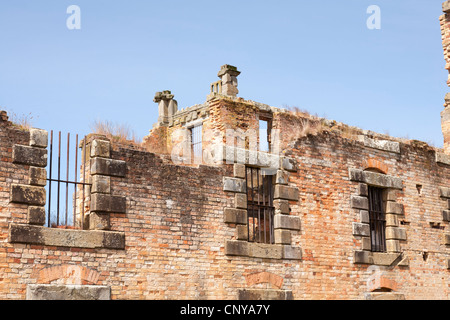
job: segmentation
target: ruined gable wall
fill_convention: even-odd
[[[299,292],[301,297],[334,299],[341,297],[359,298],[377,287],[368,284],[369,279],[382,279],[389,280],[391,289],[404,295],[406,299],[448,299],[449,290],[446,283],[449,249],[446,236],[449,232],[448,222],[443,219],[443,211],[448,209],[448,201],[440,196],[440,187],[448,187],[450,172],[448,165],[440,164],[435,161],[435,151],[424,144],[400,144],[400,154],[365,146],[362,142],[344,138],[333,132],[323,132],[316,135],[308,135],[296,142],[289,155],[297,161],[298,173],[291,173],[290,180],[299,187],[300,202],[292,207],[292,211],[301,217],[302,225],[302,233],[295,239],[303,249],[302,267],[307,273],[304,280],[304,291]],[[396,202],[401,210],[395,215],[398,229],[404,229],[406,236],[403,240],[398,240],[399,250],[409,260],[397,261],[391,267],[381,260],[376,264],[365,261],[357,264],[352,252],[360,251],[364,247],[363,240],[366,234],[355,228],[366,222],[362,210],[352,203],[352,199],[361,193],[359,183],[350,180],[349,171],[352,168],[358,169],[375,168],[386,171],[387,175],[400,178],[403,185],[402,190],[396,190]],[[439,228],[432,227],[430,223],[439,224]],[[426,261],[422,254],[428,252]],[[422,186],[419,195],[417,185]],[[389,226],[396,222],[388,222]]]

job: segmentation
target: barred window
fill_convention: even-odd
[[[385,216],[382,193],[383,195],[383,189],[375,187],[369,186],[368,190],[369,198],[369,209],[370,225],[371,247],[371,251],[376,252],[386,252],[385,226],[386,224],[385,220]]]
[[[247,204],[247,217],[248,221],[247,225],[248,231],[248,241],[253,242],[274,244],[274,226],[273,222],[274,218],[273,195],[273,190],[272,175],[267,175],[261,168],[246,167]]]

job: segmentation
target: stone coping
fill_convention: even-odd
[[[8,237],[10,243],[22,243],[40,245],[85,248],[100,248],[125,250],[125,234],[122,232],[109,231],[91,230],[81,230],[67,229],[51,228],[32,225],[11,223],[9,226],[9,233]]]

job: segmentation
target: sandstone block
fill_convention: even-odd
[[[283,185],[276,185],[275,188],[274,195],[274,199],[282,199],[294,201],[298,201],[299,199],[299,195],[298,188],[294,187],[291,187]]]
[[[370,138],[366,136],[362,136],[361,139],[366,147],[382,150],[395,153],[400,153],[400,146],[399,142],[390,141],[386,140],[378,140]]]
[[[226,240],[225,243],[225,255],[238,256],[248,256],[248,252],[249,242],[245,241],[240,241]]]
[[[31,129],[30,130],[30,146],[35,147],[46,148],[48,145],[48,132],[45,130],[33,128]]]
[[[92,181],[91,193],[101,193],[110,194],[111,189],[110,186],[110,176],[96,175],[95,175],[91,177]]]
[[[110,217],[108,213],[104,213],[92,212],[89,215],[89,229],[92,230],[109,230],[110,228]]]
[[[386,214],[396,214],[400,215],[403,214],[403,206],[402,204],[390,201],[388,201],[386,205]]]
[[[237,225],[236,228],[236,239],[239,240],[248,240],[248,226],[246,225]]]
[[[370,228],[369,224],[359,223],[354,222],[352,225],[353,231],[353,235],[358,236],[363,236],[367,237],[370,236]]]
[[[247,224],[247,211],[245,210],[230,208],[225,208],[224,211],[224,221],[225,223],[244,224],[242,225]]]
[[[369,210],[369,204],[368,199],[367,197],[355,196],[351,196],[351,207],[355,209]]]
[[[29,170],[29,183],[30,185],[39,186],[46,186],[47,180],[47,171],[45,168],[35,167],[30,167]]]
[[[368,300],[405,300],[405,298],[404,294],[392,292],[373,292],[369,293],[365,293],[365,299]]]
[[[370,237],[362,237],[361,239],[361,243],[362,247],[361,245],[362,250],[369,251],[371,251],[371,241]]]
[[[275,214],[288,214],[290,213],[290,209],[289,202],[288,200],[279,199],[275,199],[273,202],[273,203],[275,210]]]
[[[443,213],[443,221],[450,221],[450,210],[443,210],[442,215]]]
[[[349,177],[351,181],[361,182],[378,187],[386,188],[403,189],[403,184],[401,179],[380,173],[365,171],[358,169],[349,169]]]
[[[386,239],[402,240],[406,240],[406,231],[404,228],[392,227],[386,227]]]
[[[235,208],[238,209],[247,209],[247,195],[242,193],[235,193]]]
[[[91,159],[91,175],[104,175],[109,176],[124,177],[126,173],[126,162],[119,160],[115,160],[98,157]]]
[[[92,158],[99,157],[106,158],[110,158],[110,151],[111,145],[110,147],[110,142],[105,140],[94,140],[91,142],[90,155]]]
[[[283,250],[281,245],[268,244],[258,243],[251,243],[248,248],[249,250],[249,256],[257,258],[282,259]]]
[[[261,289],[241,289],[238,291],[238,295],[237,299],[240,300],[293,300],[293,295],[292,291],[288,290]]]
[[[276,185],[277,184],[287,185],[288,183],[289,176],[289,172],[288,172],[284,170],[277,170],[275,181]]]
[[[367,197],[368,195],[368,185],[364,183],[359,183],[358,188],[358,195],[360,196]]]
[[[246,175],[246,166],[242,164],[236,163],[233,166],[234,173],[234,177],[237,178],[245,179]]]
[[[400,258],[400,254],[390,251],[392,252],[373,252],[372,254],[373,264],[380,265],[389,266],[393,264],[394,262]],[[396,240],[390,240],[394,242]]]
[[[445,245],[450,245],[450,234],[444,234],[443,237],[443,241]]]
[[[39,167],[46,167],[47,163],[47,150],[42,148],[26,146],[22,145],[14,145],[13,148],[12,158],[14,163],[19,164],[29,165]]]
[[[442,187],[440,187],[439,190],[440,197],[445,198],[450,198],[450,188]]]
[[[126,197],[113,196],[99,193],[91,194],[91,212],[110,213],[126,213]]]
[[[274,232],[274,236],[275,244],[291,244],[291,232],[288,230],[280,229],[276,229]]]
[[[450,165],[450,155],[448,155],[444,153],[436,152],[435,156],[435,160],[438,164],[439,163],[447,165]]]
[[[370,219],[369,212],[366,210],[360,210],[360,222],[365,224],[369,224],[370,223]]]
[[[354,254],[354,263],[357,264],[371,264],[373,263],[373,259],[371,253],[367,251],[355,251]]]
[[[274,217],[274,229],[283,229],[296,230],[300,230],[300,218],[296,216],[292,216],[281,214],[276,214]]]
[[[225,177],[223,179],[223,190],[225,191],[242,193],[246,193],[246,183],[244,179]]]
[[[66,285],[44,284],[30,284],[27,286],[26,299],[29,300],[111,300],[111,290],[109,286],[78,285]]]
[[[385,215],[386,219],[386,227],[395,227],[399,226],[398,216],[395,214],[387,214]]]
[[[386,248],[387,252],[401,252],[400,243],[400,241],[399,240],[395,240],[389,239],[390,240],[386,240]]]
[[[383,196],[383,200],[386,201],[396,201],[397,199],[398,191],[399,190],[390,188],[385,190],[384,189]]]
[[[14,243],[23,243],[41,245],[69,247],[94,248],[125,249],[125,237],[124,233],[120,232],[93,230],[74,230],[66,229],[50,228],[39,226],[35,226],[27,224],[10,224],[9,231],[9,242]]]
[[[45,188],[36,186],[21,185],[15,184],[11,184],[10,202],[20,203],[39,206],[44,206],[46,202],[46,192]]]
[[[29,206],[28,208],[27,219],[27,223],[33,225],[41,225],[41,226],[45,224],[45,216],[46,218],[45,208],[40,206]]]

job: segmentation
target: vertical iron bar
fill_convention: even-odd
[[[48,218],[47,216],[48,222],[48,227],[51,227],[50,216],[51,218],[51,195],[52,177],[52,158],[53,140],[53,130],[51,130],[50,143],[50,158],[49,177],[49,194],[48,213]]]
[[[65,224],[67,227],[68,223],[68,190],[69,172],[69,159],[70,153],[69,155],[70,141],[70,133],[68,133],[67,138],[67,158],[66,183],[66,196],[65,219]]]
[[[260,193],[259,176],[260,174],[259,169],[256,168],[255,171],[256,171],[257,183],[257,187],[258,205],[258,242],[261,242],[261,227],[260,210]]]
[[[251,172],[251,185],[252,205],[252,214],[253,232],[253,241],[255,241],[256,237],[255,223],[255,219],[254,202],[254,197],[253,190],[254,192],[253,185],[253,168],[250,168]]]
[[[268,176],[267,179],[267,188],[266,188],[268,193],[267,198],[268,196],[268,203],[267,203],[269,210],[268,208],[269,228],[269,243],[272,244],[272,228],[273,228],[271,202],[270,200],[271,196],[271,186],[270,188],[271,182],[271,176]]]
[[[261,181],[262,193],[262,197],[263,213],[263,217],[264,227],[263,231],[264,237],[264,243],[266,243],[266,227],[265,206],[265,201],[264,184],[264,180],[265,176],[263,175],[261,170],[259,168],[259,172],[261,176]]]
[[[77,193],[77,170],[78,160],[77,162],[78,154],[78,134],[76,134],[75,153],[75,176],[74,174],[75,179],[74,192],[74,197],[73,202],[74,200],[73,207],[73,225],[75,228],[76,224],[76,219]]]
[[[249,208],[250,207],[249,203],[248,185],[248,167],[246,167],[245,170],[246,189],[247,203],[247,240],[250,241],[250,232],[249,227],[250,223]]]
[[[59,226],[59,218],[60,200],[60,171],[61,145],[61,131],[59,131],[59,140],[58,159],[58,181],[57,186],[58,184],[57,197],[57,219],[56,226]]]
[[[84,214],[85,196],[85,184],[83,183],[86,183],[85,178],[85,174],[86,156],[87,151],[86,148],[86,137],[84,138],[83,159],[83,180],[82,189],[83,187],[82,196],[82,201],[81,216],[81,220],[80,225],[81,229],[84,229]]]

